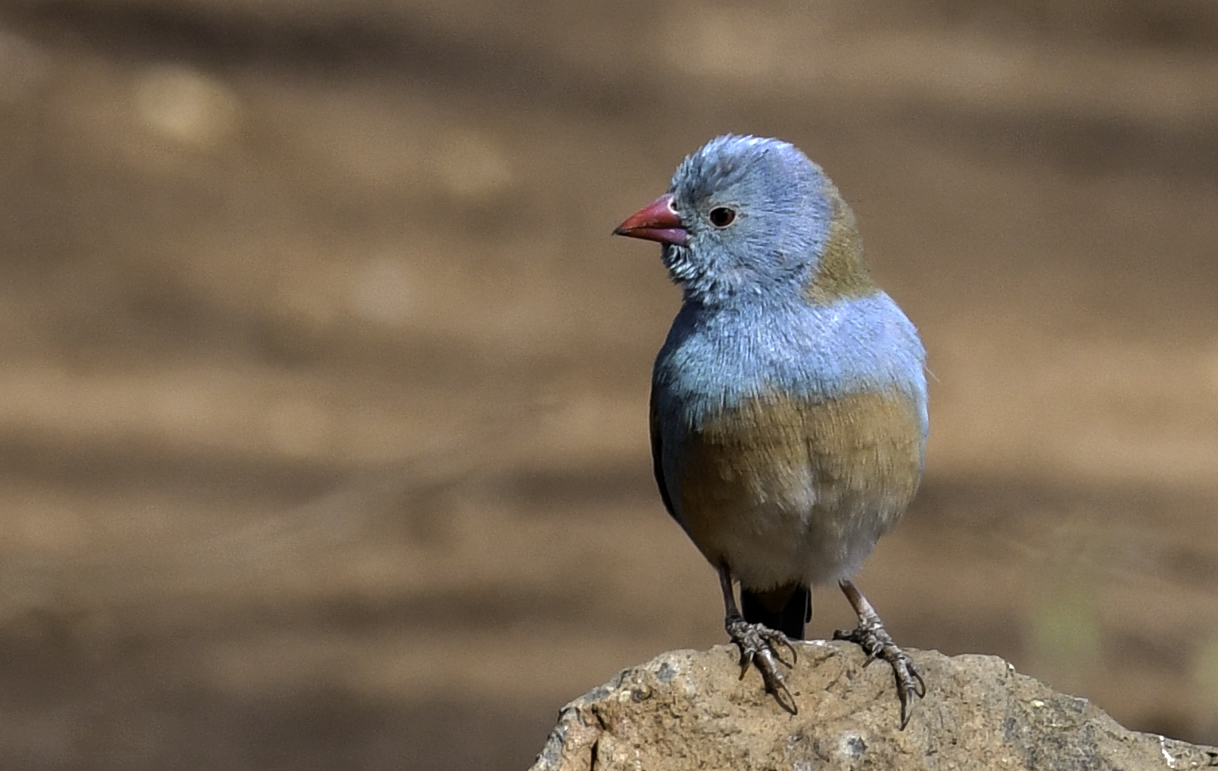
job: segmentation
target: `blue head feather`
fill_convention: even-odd
[[[716,138],[684,160],[672,179],[673,207],[688,234],[687,245],[664,244],[663,258],[673,280],[683,288],[684,304],[657,359],[654,377],[660,412],[692,428],[744,399],[775,391],[818,401],[847,393],[896,388],[916,401],[925,419],[926,388],[923,349],[915,329],[893,301],[870,282],[859,247],[851,255],[862,278],[849,283],[850,292],[814,301],[808,290],[819,282],[834,283],[824,278],[837,227],[847,218],[851,237],[856,238],[852,214],[822,170],[793,145],[774,139],[728,135]],[[735,216],[726,226],[715,222],[713,212],[728,208]]]
[[[682,286],[689,301],[707,304],[725,304],[743,295],[787,295],[795,298],[806,284],[828,240],[833,209],[823,190],[828,182],[821,169],[793,145],[774,139],[729,135],[716,138],[685,159],[672,178],[673,206],[689,235],[686,246],[666,245],[662,256],[673,280]],[[731,211],[735,218],[725,227],[713,223],[712,214],[717,208]]]

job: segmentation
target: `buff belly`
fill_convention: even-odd
[[[759,591],[791,583],[818,585],[849,577],[859,569],[880,536],[892,528],[912,499],[920,479],[924,454],[924,430],[919,405],[901,389],[893,389],[814,400],[775,395],[751,398],[702,422],[702,427],[665,442],[665,477],[680,481],[673,501],[678,521],[712,565],[726,565],[743,586]]]

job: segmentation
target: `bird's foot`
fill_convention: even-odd
[[[849,631],[838,630],[834,634],[834,639],[850,641],[858,644],[868,657],[867,664],[876,659],[882,659],[890,664],[895,676],[901,709],[900,728],[904,729],[908,723],[912,708],[911,696],[924,697],[926,692],[925,683],[910,656],[897,646],[877,616],[860,619],[859,627]]]
[[[781,707],[794,715],[798,713],[796,702],[787,687],[779,663],[791,668],[798,656],[789,639],[783,633],[759,624],[748,623],[740,615],[734,614],[725,618],[725,628],[733,642],[738,646],[741,652],[741,680],[745,675],[750,664],[755,665],[763,680],[766,692],[772,694]],[[785,662],[777,651],[783,646],[791,653],[792,663]]]

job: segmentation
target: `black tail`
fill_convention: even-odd
[[[807,587],[797,587],[782,606],[776,611],[768,609],[760,596],[741,587],[741,605],[744,618],[751,623],[759,623],[769,628],[783,632],[788,638],[800,640],[804,639],[805,624],[811,617],[811,590]]]

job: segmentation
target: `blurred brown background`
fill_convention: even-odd
[[[1092,699],[1128,726],[1218,744],[1218,6],[1209,1],[835,0],[796,3],[496,2],[489,0],[5,0],[0,9],[0,582],[0,769],[520,769],[530,764],[562,704],[659,651],[725,642],[715,575],[664,513],[651,481],[645,416],[650,362],[679,303],[652,246],[608,237],[613,225],[661,192],[682,155],[726,130],[785,137],[824,165],[858,212],[875,274],[921,328],[934,372],[930,458],[923,491],[900,529],[881,544],[859,582],[906,646],[999,654],[1054,686]],[[852,623],[844,599],[820,592],[812,634]]]

